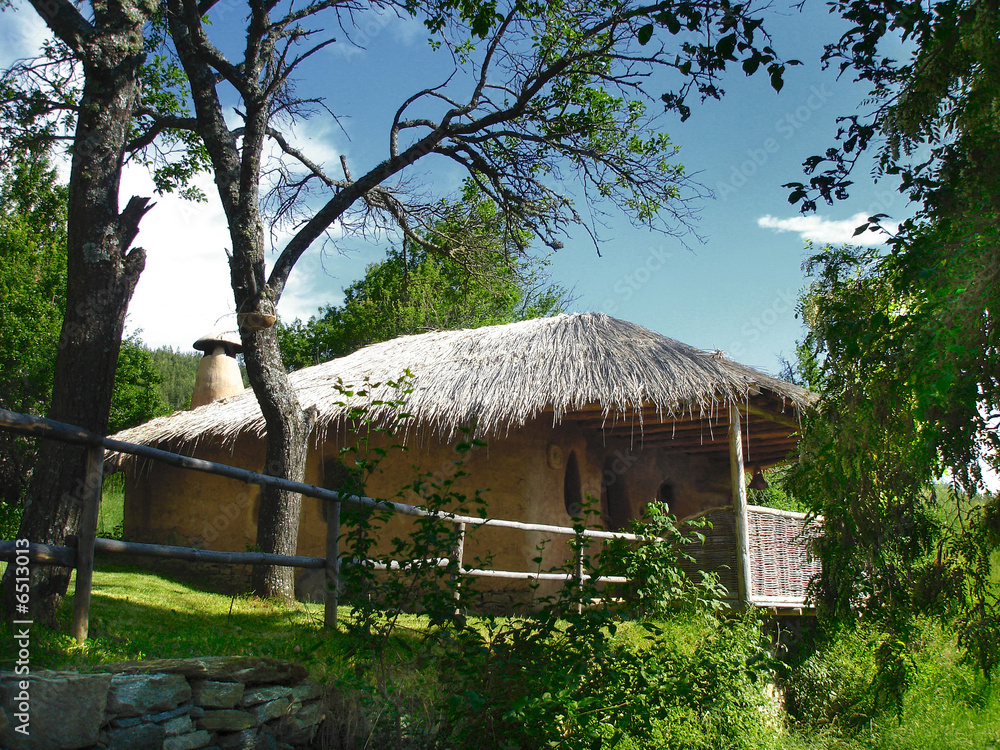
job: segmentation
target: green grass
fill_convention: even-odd
[[[32,664],[34,668],[85,668],[124,660],[215,655],[253,655],[295,660],[305,664],[314,674],[325,675],[331,667],[342,666],[348,645],[344,634],[332,634],[323,627],[323,605],[299,604],[290,608],[281,604],[246,596],[231,597],[199,590],[193,586],[147,572],[103,566],[94,573],[89,639],[81,646],[67,635],[72,609],[73,594],[67,596],[61,608],[59,629],[53,630],[36,623],[32,633]],[[12,641],[0,635],[0,664],[6,670],[14,661]]]
[[[357,640],[342,631],[332,632],[322,626],[322,605],[300,604],[290,607],[245,596],[227,597],[145,571],[104,566],[95,572],[89,640],[81,646],[67,635],[73,595],[66,597],[57,631],[36,623],[32,628],[31,668],[88,669],[123,660],[218,655],[248,655],[274,657],[302,662],[316,678],[330,683],[357,678],[356,666],[367,659]],[[952,637],[939,629],[928,625],[913,651],[915,677],[900,720],[890,715],[849,731],[830,726],[822,730],[801,726],[780,733],[777,746],[789,750],[1000,750],[1000,691],[960,664]],[[396,687],[412,697],[410,709],[431,705],[447,687],[439,682],[433,662],[399,676]],[[705,636],[705,625],[678,618],[663,623],[664,635],[681,651],[692,653]],[[387,655],[403,663],[425,631],[427,621],[416,616],[404,616],[398,637]],[[14,644],[9,634],[0,631],[0,667],[8,671],[15,661]],[[637,648],[646,633],[624,626],[616,637],[635,640]],[[347,608],[341,608],[342,619],[351,617]],[[830,661],[830,669],[843,668]]]
[[[97,529],[97,536],[105,538],[122,539],[124,526],[124,489],[125,475],[123,471],[105,476],[101,504],[99,510]]]
[[[899,717],[893,711],[862,722],[842,722],[847,712],[829,715],[822,721],[800,728],[786,746],[791,750],[938,750],[1000,750],[1000,689],[962,661],[953,635],[932,622],[920,622],[909,649],[910,682]],[[874,676],[872,631],[859,629],[853,632],[844,632],[831,642],[823,643],[808,659],[816,696],[813,707],[827,699],[833,706],[838,693],[848,704],[871,698],[870,684]]]

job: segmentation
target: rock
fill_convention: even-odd
[[[244,696],[245,686],[238,682],[222,682],[211,680],[199,680],[192,682],[193,692],[193,702],[200,706],[208,708],[233,708]]]
[[[139,716],[149,713],[177,708],[182,703],[189,700],[191,696],[190,686],[183,676],[175,674],[115,674],[111,680],[111,686],[108,692],[107,711],[120,717]]]
[[[324,717],[323,707],[321,703],[316,702],[303,705],[300,709],[293,713],[287,720],[289,725],[295,728],[310,726],[319,723]]]
[[[311,745],[316,735],[318,727],[317,725],[309,725],[296,731],[288,732],[282,734],[282,739],[294,747],[298,747]]]
[[[195,728],[192,720],[190,716],[185,714],[169,720],[163,724],[167,738],[194,732]]]
[[[189,715],[194,706],[188,705],[181,705],[176,708],[170,710],[144,716],[143,720],[154,723],[163,723],[182,715]]]
[[[190,733],[167,738],[162,745],[162,750],[192,750],[205,747],[209,744],[212,735],[207,731],[203,730],[200,730]]]
[[[108,671],[125,674],[145,674],[158,672],[181,675],[185,677],[226,682],[239,682],[247,684],[265,684],[280,683],[297,684],[306,678],[308,672],[301,664],[271,658],[239,656],[241,657],[202,657],[198,658],[154,660],[127,662],[105,667]]]
[[[303,706],[293,713],[268,724],[263,729],[284,741],[296,746],[307,745],[312,742],[318,729],[318,724],[326,717],[321,703],[315,702]]]
[[[286,697],[291,697],[293,688],[281,685],[274,685],[255,688],[246,691],[239,703],[244,706],[250,706]]]
[[[246,712],[238,709],[219,709],[221,710],[206,711],[204,716],[196,721],[197,727],[211,732],[224,731],[237,731],[255,726],[254,718]]]
[[[73,750],[97,744],[112,679],[110,675],[40,671],[24,676],[4,672],[0,678],[0,701],[10,724],[0,735],[0,746],[13,750],[30,747],[34,750]],[[26,694],[28,703],[28,737],[15,730],[25,722],[18,715]],[[59,721],[46,721],[41,718],[47,715],[59,716]]]
[[[112,720],[110,723],[112,728],[128,728],[136,726],[142,723],[143,719],[139,715],[126,718]]]
[[[307,681],[296,686],[291,689],[292,695],[292,700],[297,703],[303,703],[307,701],[313,700],[321,697],[323,693],[323,688],[315,682]]]
[[[165,731],[162,726],[154,724],[142,724],[138,726],[109,730],[106,746],[108,750],[160,750],[165,738]]]
[[[283,697],[263,704],[259,704],[248,709],[258,725],[286,715],[291,705],[291,700],[287,697]]]

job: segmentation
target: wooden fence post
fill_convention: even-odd
[[[459,614],[459,604],[461,596],[461,590],[462,576],[464,572],[463,564],[466,527],[465,522],[456,522],[454,525],[454,531],[456,536],[452,551],[452,558],[456,561],[457,567],[455,586],[453,595],[456,607],[455,614]]]
[[[78,532],[78,543],[76,553],[76,578],[73,617],[71,628],[71,634],[80,644],[87,639],[89,628],[89,608],[91,598],[96,531],[103,486],[104,447],[100,445],[88,447],[85,477],[81,493],[80,501],[83,505]]]
[[[736,567],[738,586],[738,598],[741,603],[749,605],[753,594],[750,555],[746,486],[743,455],[741,419],[737,404],[731,403],[729,408],[730,422],[729,437],[733,506],[735,517]]]
[[[340,588],[340,568],[339,545],[341,502],[337,500],[326,500],[327,520],[325,577],[326,591],[324,617],[324,627],[335,629],[337,625]]]

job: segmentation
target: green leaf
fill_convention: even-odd
[[[776,92],[780,92],[784,84],[783,81],[784,66],[775,66],[770,75],[770,82],[772,87]]]
[[[652,36],[654,28],[652,22],[643,26],[638,30],[637,37],[638,40],[641,45],[646,45],[650,40]]]

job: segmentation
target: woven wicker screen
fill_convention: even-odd
[[[705,544],[692,544],[685,547],[685,552],[693,556],[694,560],[681,562],[681,568],[690,576],[697,576],[697,571],[714,572],[718,574],[722,584],[728,591],[728,598],[736,599],[738,595],[734,514],[730,508],[706,514],[705,518],[711,523],[712,528],[703,528],[699,530],[705,537]]]
[[[748,511],[748,524],[751,564],[751,601],[772,606],[783,604],[799,607],[806,603],[809,581],[820,572],[820,562],[810,559],[807,549],[808,540],[820,533],[819,523],[814,520],[807,523],[804,514],[788,514],[750,507]],[[699,530],[705,535],[705,543],[688,545],[684,550],[695,559],[681,563],[681,568],[690,575],[696,575],[699,570],[716,572],[729,593],[730,600],[738,597],[735,518],[731,508],[708,513],[705,517],[713,526]]]
[[[769,513],[749,507],[748,512],[748,528],[750,537],[752,598],[780,599],[792,603],[806,603],[809,581],[821,572],[820,561],[811,559],[807,547],[810,539],[820,534],[819,523],[802,518]]]

